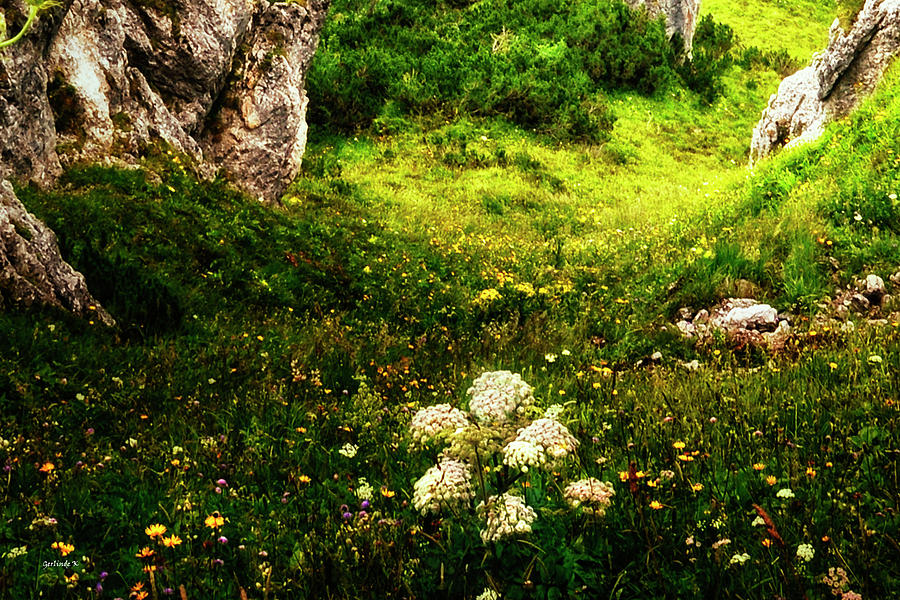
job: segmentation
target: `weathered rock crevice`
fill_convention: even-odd
[[[0,291],[6,303],[46,303],[109,323],[113,321],[88,294],[83,278],[60,259],[53,234],[23,208],[5,178],[51,186],[67,164],[89,161],[135,164],[148,149],[162,146],[191,156],[203,176],[223,171],[237,187],[262,200],[276,201],[299,169],[306,142],[306,105],[305,80],[328,6],[328,0],[272,3],[268,0],[62,0],[52,12],[43,14],[24,39],[0,51],[0,178],[3,203],[0,215]],[[9,0],[3,7],[12,29],[20,25],[27,8],[24,0]]]
[[[818,139],[829,122],[847,115],[867,96],[872,92],[895,55],[900,51],[900,0],[867,0],[848,32],[843,31],[837,18],[831,26],[829,44],[823,52],[815,56],[810,65],[782,81],[776,94],[772,96],[754,131],[751,143],[750,159],[751,165],[781,147],[788,147]]]
[[[16,196],[12,187],[6,180],[0,183],[0,310],[8,309],[12,305],[22,306],[51,305],[77,315],[109,325],[114,325],[114,320],[89,293],[83,276],[66,263],[60,255],[55,234],[41,222],[28,212]]]
[[[64,0],[52,14],[43,17],[25,39],[0,53],[0,175],[51,185],[64,165],[86,160],[135,162],[146,147],[161,143],[191,156],[208,174],[224,168],[236,186],[261,199],[275,201],[298,170],[306,139],[304,82],[327,10],[327,0],[311,0],[306,3],[271,3],[267,0],[174,0],[170,3],[140,0]],[[229,105],[222,96],[232,96],[240,111],[223,115],[213,109]]]

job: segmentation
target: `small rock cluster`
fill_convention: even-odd
[[[857,282],[855,286],[839,292],[833,303],[834,316],[845,321],[852,313],[872,317],[890,313],[895,307],[896,302],[893,296],[887,292],[885,281],[879,276],[875,274],[869,274],[866,278]],[[894,286],[900,286],[900,270],[888,278]]]
[[[783,349],[792,332],[789,315],[779,313],[775,308],[751,298],[728,298],[709,310],[701,310],[695,314],[689,307],[680,309],[676,326],[685,338],[694,338],[702,342],[710,340],[716,332],[723,334],[730,343],[737,348],[756,347],[777,351]],[[833,326],[835,330],[850,331],[856,326],[849,319],[851,315],[858,315],[872,325],[882,325],[888,322],[886,317],[897,318],[896,312],[900,307],[900,301],[888,292],[888,286],[878,274],[870,274],[843,290],[839,290],[834,300],[820,305],[822,312],[814,317],[811,322],[815,327]],[[890,284],[900,289],[900,270],[889,277]],[[696,360],[691,363],[680,363],[689,371],[700,367]],[[651,359],[656,362],[662,359],[662,353],[656,352]]]
[[[717,331],[722,333],[735,345],[739,347],[750,346],[776,348],[782,347],[790,332],[789,320],[781,315],[771,306],[750,298],[728,298],[709,310],[701,310],[695,314],[688,308],[682,308],[679,312],[680,320],[675,324],[686,338],[708,339]]]

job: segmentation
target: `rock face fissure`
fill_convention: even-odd
[[[80,161],[135,163],[150,148],[171,149],[190,155],[205,176],[221,170],[235,185],[260,200],[276,201],[300,168],[307,135],[305,80],[330,0],[273,3],[268,0],[62,0],[52,12],[43,14],[24,39],[0,51],[0,180],[10,178],[51,186],[65,166]],[[110,324],[114,320],[90,297],[83,278],[60,258],[54,234],[27,212],[4,180],[0,210],[0,305],[46,303]],[[27,12],[26,0],[6,0],[2,7],[12,30],[21,25]]]
[[[666,32],[671,39],[677,32],[683,39],[685,52],[690,56],[695,28],[698,21],[700,6],[700,0],[625,0],[629,7],[633,9],[645,8],[653,18],[664,16],[666,20]]]
[[[900,0],[867,0],[849,32],[843,32],[837,18],[831,26],[829,44],[823,52],[815,56],[810,65],[782,81],[776,94],[772,96],[753,133],[750,156],[751,165],[780,147],[788,147],[817,139],[822,134],[827,123],[850,113],[864,97],[871,93],[900,47]]]
[[[52,305],[89,319],[95,319],[107,325],[115,325],[114,320],[89,293],[83,276],[66,263],[60,255],[55,234],[25,209],[8,181],[0,181],[0,309],[6,309],[8,305],[31,306],[37,304]]]
[[[327,10],[328,0],[283,3],[255,0],[64,0],[58,8],[44,17],[22,41],[0,52],[0,176],[31,180],[43,185],[52,183],[64,165],[80,160],[107,160],[135,162],[147,148],[161,143],[192,156],[207,175],[222,168],[236,185],[259,199],[276,200],[299,169],[306,138],[306,109],[305,78]],[[24,0],[13,0],[20,13],[24,12]]]

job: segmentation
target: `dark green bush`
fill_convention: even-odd
[[[735,43],[734,32],[728,25],[716,23],[711,15],[707,14],[701,20],[697,27],[693,41],[693,54],[691,60],[685,60],[678,68],[679,75],[687,86],[698,93],[705,102],[710,103],[721,93],[721,76],[733,63],[731,51]]]
[[[386,0],[376,3],[340,0],[334,5],[309,76],[310,122],[333,132],[348,132],[374,124],[381,132],[390,132],[404,125],[404,116],[437,113],[449,118],[461,114],[486,117],[500,116],[518,125],[560,139],[605,141],[615,119],[604,98],[604,90],[626,88],[649,94],[679,79],[674,67],[678,56],[667,39],[663,22],[632,11],[621,1],[590,3],[578,0],[551,3],[544,0],[485,0],[460,9],[457,4],[436,6],[416,0]],[[722,68],[716,67],[706,77],[714,77]]]

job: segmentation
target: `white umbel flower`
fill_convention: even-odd
[[[560,404],[554,404],[546,409],[543,416],[546,418],[554,419],[558,419],[564,409],[564,406]]]
[[[796,553],[797,557],[805,562],[811,561],[814,557],[815,551],[812,545],[808,544],[800,544],[798,548]]]
[[[578,442],[563,424],[551,418],[542,418],[536,420],[526,427],[519,430],[515,441],[526,441],[542,447],[549,459],[555,463],[564,459],[576,450]]]
[[[514,374],[509,371],[496,371],[484,373],[474,381],[472,386],[467,390],[467,394],[470,398],[469,405],[469,410],[480,422],[507,422],[511,416],[524,413],[525,408],[534,403],[533,388],[521,379],[520,374]]]
[[[351,443],[347,442],[338,450],[339,454],[340,454],[348,458],[354,458],[356,455],[359,447]]]
[[[468,421],[464,412],[445,403],[427,407],[420,410],[414,415],[410,424],[410,431],[415,442],[424,443],[444,432],[452,432],[467,425]]]
[[[476,597],[476,600],[499,600],[499,594],[491,588],[485,588],[481,594]]]
[[[542,447],[531,442],[527,441],[512,441],[503,448],[503,462],[510,467],[523,473],[528,471],[530,467],[541,467],[546,461],[546,456]]]
[[[507,492],[500,496],[490,496],[486,506],[482,501],[477,508],[478,514],[487,521],[485,527],[480,533],[483,542],[498,541],[506,538],[529,534],[531,530],[531,525],[537,517],[536,512],[530,507],[526,505],[523,498]]]
[[[463,462],[445,457],[439,464],[432,467],[414,484],[413,504],[416,510],[420,511],[423,515],[429,512],[438,513],[443,509],[469,503],[474,497],[470,479],[470,467]]]
[[[563,495],[573,508],[580,506],[584,512],[600,517],[604,516],[607,508],[611,505],[611,497],[615,495],[615,490],[610,482],[602,482],[594,478],[589,478],[570,483],[565,489]]]

